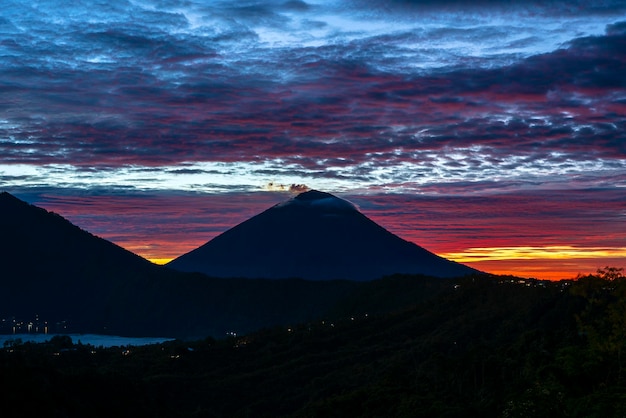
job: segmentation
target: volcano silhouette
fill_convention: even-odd
[[[171,261],[167,266],[180,271],[199,272],[215,277],[235,277],[276,279],[289,278],[299,278],[313,280],[347,279],[361,281],[371,280],[394,274],[419,274],[438,277],[458,277],[478,272],[473,269],[438,256],[413,243],[394,235],[365,216],[352,203],[324,192],[310,190],[282,203],[276,205],[221,234],[200,247]]]

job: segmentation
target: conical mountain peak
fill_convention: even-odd
[[[308,190],[310,191],[303,192],[292,198],[275,206],[276,208],[293,206],[302,207],[309,207],[323,211],[358,211],[357,207],[349,201],[339,198],[329,193],[316,190]]]
[[[310,190],[272,207],[223,233],[200,247],[170,262],[168,266],[177,270],[201,272],[214,277],[279,278],[300,278],[314,280],[349,279],[362,281],[371,280],[396,273],[428,275],[442,277],[454,277],[474,273],[473,269],[440,257],[391,233],[365,216],[350,202],[327,193],[315,190]]]
[[[0,202],[4,204],[10,204],[8,203],[15,204],[27,204],[8,192],[4,191],[0,193]]]
[[[329,193],[312,189],[305,192],[299,193],[294,199],[301,201],[309,201],[325,199],[331,198],[334,199],[340,199],[335,196]]]

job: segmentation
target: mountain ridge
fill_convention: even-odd
[[[346,315],[389,311],[421,299],[451,285],[450,281],[423,277],[400,277],[365,283],[344,280],[310,281],[299,279],[274,280],[233,278],[228,279],[214,278],[201,274],[180,272],[156,265],[114,244],[83,230],[57,214],[27,203],[7,193],[0,195],[0,316],[0,333],[11,333],[11,326],[6,324],[36,322],[47,323],[50,332],[92,333],[139,337],[145,336],[193,339],[208,337],[222,338],[231,333],[243,334],[266,328]]]

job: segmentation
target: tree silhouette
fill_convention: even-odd
[[[626,347],[626,277],[622,273],[624,268],[608,267],[598,269],[597,274],[578,278],[577,282],[572,288],[572,293],[583,298],[585,302],[585,307],[577,317],[580,332],[588,341],[591,357],[597,359],[601,365],[606,368],[606,372],[610,379],[615,379],[617,383],[621,383],[624,372],[624,362],[623,358]]]

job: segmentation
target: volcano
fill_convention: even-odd
[[[167,266],[180,271],[199,272],[215,277],[235,277],[275,279],[296,278],[311,280],[346,279],[360,281],[368,281],[394,274],[418,274],[437,277],[459,277],[478,272],[471,268],[440,257],[413,243],[396,236],[365,216],[350,202],[325,192],[310,190],[282,203],[276,205],[221,234],[200,247],[171,261]]]

